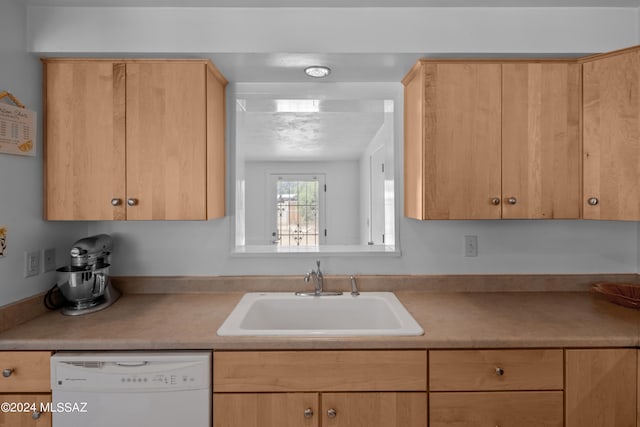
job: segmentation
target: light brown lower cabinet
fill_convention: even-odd
[[[638,350],[634,349],[576,349],[566,351],[566,383],[565,387],[566,427],[632,427],[636,426]]]
[[[50,427],[52,423],[51,418],[51,412],[41,410],[47,408],[42,405],[51,402],[50,371],[49,362],[51,352],[21,351],[2,351],[0,355],[0,370],[2,374],[0,378],[0,403],[3,403],[3,407],[0,411],[0,427]]]
[[[321,397],[322,411],[322,427],[427,427],[427,394],[423,392],[377,392],[375,393],[323,393]]]
[[[318,427],[319,400],[317,393],[214,393],[213,402],[213,415],[214,427]]]
[[[214,351],[213,400],[213,427],[427,427],[427,355],[425,350],[329,350],[321,351]]]
[[[51,418],[51,412],[46,411],[40,412],[41,405],[51,401],[51,394],[43,394],[0,394],[0,402],[11,405],[9,407],[10,411],[4,410],[0,411],[0,427],[51,427],[52,423]]]
[[[364,392],[360,393],[214,393],[214,427],[427,427],[427,394],[423,392]]]
[[[444,392],[430,393],[430,427],[458,427],[493,426],[506,427],[514,426],[523,427],[563,427],[563,391],[526,392],[518,391],[516,392],[458,392],[450,393]]]

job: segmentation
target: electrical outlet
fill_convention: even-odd
[[[468,236],[464,236],[465,242],[465,257],[477,257],[478,255],[478,239],[476,235],[466,235]]]
[[[25,252],[25,269],[24,276],[29,277],[34,276],[39,274],[40,260],[40,256],[39,251],[35,251],[31,252]]]
[[[43,264],[43,271],[44,273],[56,270],[56,252],[55,248],[50,248],[48,249],[44,249],[42,254]]]

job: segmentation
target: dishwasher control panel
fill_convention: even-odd
[[[129,376],[124,376],[120,379],[122,383],[149,383],[163,385],[173,385],[195,383],[195,377],[188,374],[184,375],[164,374],[155,374],[150,376],[139,376],[135,375]]]
[[[126,353],[93,355],[89,353],[58,353],[51,357],[52,389],[69,390],[134,391],[193,390],[211,388],[211,356],[209,352],[196,353],[190,352],[188,357],[183,353],[161,353],[152,352],[131,354]]]

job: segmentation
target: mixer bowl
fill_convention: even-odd
[[[103,296],[109,279],[109,264],[105,264],[101,268],[89,269],[72,266],[65,266],[57,269],[58,287],[60,291],[66,300],[76,303],[81,303],[95,300]]]

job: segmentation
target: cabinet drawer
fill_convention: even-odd
[[[39,411],[47,404],[51,402],[51,394],[2,394],[0,397],[0,402],[5,402],[11,405],[15,404],[16,412],[8,411],[0,412],[0,427],[51,427],[52,423],[52,413],[49,411]],[[37,410],[34,413],[33,409]]]
[[[449,393],[430,393],[430,427],[468,427],[485,426],[516,427],[563,427],[563,391],[548,391],[546,392],[471,392]]]
[[[317,393],[213,393],[214,418],[213,427],[228,427],[232,426],[245,427],[317,427],[320,415],[319,406],[319,398]]]
[[[426,351],[269,351],[247,352],[214,352],[214,364],[213,387],[215,392],[340,391],[426,391]]]
[[[562,350],[553,350],[484,350],[462,351],[430,351],[429,356],[429,383],[431,391],[486,391],[509,390],[563,390],[563,355]]]
[[[2,376],[0,376],[0,393],[13,392],[46,392],[50,391],[50,352],[9,352],[0,352],[0,371],[2,371]]]

